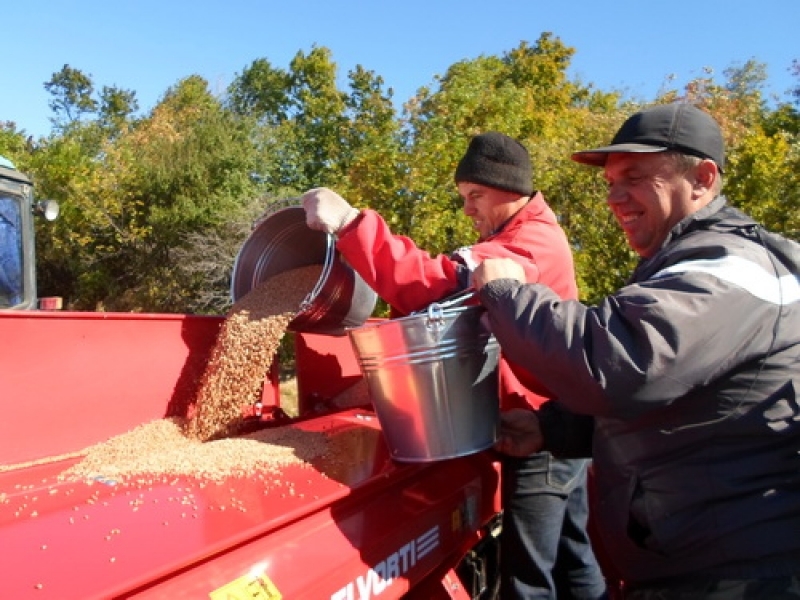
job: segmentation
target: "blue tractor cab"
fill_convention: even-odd
[[[58,215],[58,205],[53,201],[35,202],[33,195],[33,184],[29,177],[17,170],[13,163],[5,157],[0,156],[0,309],[37,309],[36,272],[34,233],[34,217],[39,214],[48,220],[54,220]]]

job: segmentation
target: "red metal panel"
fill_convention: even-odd
[[[67,463],[43,465],[0,474],[0,544],[3,570],[0,597],[62,600],[122,597],[163,598],[201,598],[246,575],[266,577],[285,598],[358,598],[358,590],[381,591],[381,598],[396,598],[447,560],[455,561],[476,539],[476,530],[496,513],[497,466],[488,454],[424,465],[398,465],[391,461],[373,414],[363,411],[350,411],[291,425],[331,436],[354,436],[351,446],[359,450],[341,460],[326,456],[308,467],[288,466],[280,476],[256,473],[217,484],[184,479],[111,486],[103,483],[67,483],[56,479]]]
[[[423,465],[392,463],[374,413],[363,408],[287,424],[349,441],[347,456],[324,457],[310,465],[285,467],[279,475],[260,473],[230,479],[220,484],[183,477],[123,484],[111,481],[69,482],[58,476],[78,458],[51,459],[122,433],[143,422],[182,412],[197,386],[223,319],[214,317],[88,313],[0,312],[0,408],[0,464],[7,465],[49,457],[50,461],[0,471],[0,597],[70,600],[119,597],[168,598],[204,598],[228,585],[271,585],[286,598],[358,598],[361,593],[396,599],[419,582],[452,567],[478,537],[478,531],[499,509],[498,470],[489,453]],[[362,378],[348,338],[303,334],[298,359],[304,388],[311,398],[333,397]],[[278,404],[277,379],[267,388]]]
[[[345,391],[362,381],[362,373],[348,335],[335,336],[307,333],[297,333],[295,338],[296,368],[299,408],[300,414],[312,414],[322,408],[331,408],[331,401]]]
[[[12,464],[75,451],[121,433],[137,424],[168,415],[182,414],[198,383],[222,322],[222,317],[152,314],[85,313],[22,311],[0,311],[0,440],[0,464]],[[271,389],[277,398],[277,380]]]

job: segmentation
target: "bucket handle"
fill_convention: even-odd
[[[431,314],[432,311],[436,312],[442,310],[454,307],[467,301],[474,297],[477,293],[474,287],[469,287],[443,299],[437,302],[434,302],[424,309],[422,309],[410,313],[410,315],[419,315],[425,313]]]
[[[462,304],[475,296],[478,291],[471,287],[447,297],[438,302],[434,302],[425,309],[411,313],[413,315],[417,315],[425,312],[427,315],[426,327],[436,330],[440,329],[444,324],[445,320],[444,311],[449,308]]]
[[[300,310],[302,312],[308,309],[312,304],[321,291],[331,272],[333,267],[333,263],[335,256],[335,241],[332,235],[326,233],[326,249],[324,265],[320,276],[312,289],[301,303]]]

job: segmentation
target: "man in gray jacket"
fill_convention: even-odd
[[[574,455],[584,451],[593,455],[596,492],[591,509],[604,546],[624,582],[626,598],[649,599],[800,598],[800,245],[767,231],[720,196],[725,156],[720,127],[706,112],[684,103],[652,107],[628,118],[609,146],[575,153],[573,160],[603,168],[609,187],[607,203],[633,249],[642,257],[628,284],[593,307],[561,300],[542,284],[524,284],[519,265],[508,259],[486,259],[474,273],[474,280],[494,332],[505,354],[536,375],[575,416],[559,410],[554,402],[538,411],[507,413],[498,449],[515,455],[545,448],[556,454]]]

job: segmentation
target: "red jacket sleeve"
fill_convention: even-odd
[[[353,268],[376,293],[396,310],[407,315],[447,296],[460,289],[457,270],[464,267],[447,255],[432,256],[418,247],[410,238],[392,234],[382,217],[375,211],[364,209],[357,219],[341,232],[337,244],[337,249]]]

